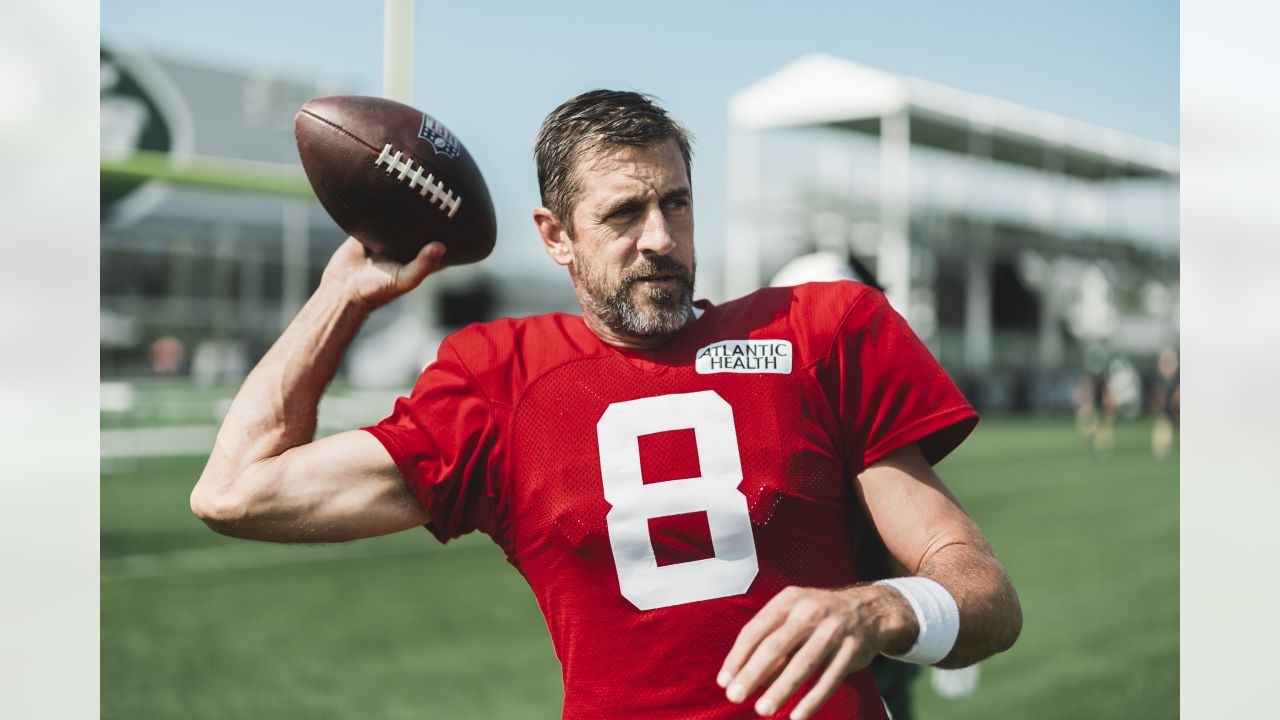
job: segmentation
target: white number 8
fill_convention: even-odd
[[[731,406],[713,390],[645,398],[609,405],[597,425],[604,495],[611,508],[605,518],[622,594],[641,611],[745,593],[759,571],[746,497],[737,488],[743,478]],[[650,434],[690,428],[694,430],[702,476],[647,484],[642,479],[638,437]],[[649,531],[648,519],[702,511],[707,514],[714,557],[658,567]]]

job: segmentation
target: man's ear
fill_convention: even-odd
[[[540,206],[533,211],[533,219],[548,255],[559,265],[568,266],[572,263],[571,240],[568,233],[560,219],[548,208]]]

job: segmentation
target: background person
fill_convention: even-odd
[[[1155,417],[1153,428],[1151,448],[1154,458],[1161,459],[1167,458],[1173,447],[1180,414],[1180,375],[1177,349],[1166,347],[1160,353],[1157,360],[1157,377],[1152,388],[1151,403]]]

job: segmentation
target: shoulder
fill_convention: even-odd
[[[487,395],[496,401],[511,404],[524,386],[549,369],[569,359],[581,357],[594,351],[584,340],[582,323],[579,317],[562,313],[520,318],[508,318],[466,326],[446,338],[439,351],[439,359],[459,363]]]
[[[825,319],[834,318],[837,323],[849,309],[866,298],[873,300],[877,297],[883,298],[883,294],[868,285],[852,280],[838,280],[825,282],[813,282],[790,286],[762,288],[740,298],[721,305],[722,311],[730,315],[746,315],[784,312],[792,316],[805,315],[820,323]]]
[[[827,282],[813,282],[792,286],[763,288],[719,307],[722,323],[759,327],[776,323],[784,323],[797,341],[812,345],[813,354],[821,354],[838,335],[865,324],[873,316],[889,306],[881,291],[850,279]]]
[[[876,311],[881,306],[887,307],[887,301],[883,293],[872,287],[853,280],[837,280],[833,281],[806,283],[792,287],[794,302],[793,313],[808,319],[814,327],[833,330],[849,321],[850,317]]]

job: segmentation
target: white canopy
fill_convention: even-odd
[[[985,96],[957,90],[914,78],[893,74],[829,55],[807,54],[737,93],[730,102],[730,122],[742,128],[757,129],[808,126],[826,126],[879,135],[881,118],[905,112],[910,120],[911,144],[971,153],[973,136],[986,136],[991,142],[983,144],[994,161],[1037,167],[1046,166],[1046,155],[1052,155],[1056,171],[1088,178],[1119,177],[1172,177],[1178,174],[1178,151],[1176,147]]]

